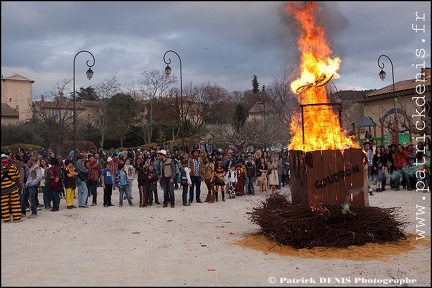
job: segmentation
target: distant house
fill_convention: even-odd
[[[19,111],[18,107],[14,108],[10,107],[7,103],[1,103],[1,125],[5,125],[12,124],[12,125],[19,124]]]
[[[35,81],[27,78],[15,73],[14,75],[6,78],[2,76],[1,81],[1,125],[10,124],[16,124],[24,122],[31,119],[32,115],[31,107],[33,90],[32,89],[32,85]]]
[[[257,102],[249,109],[248,114],[248,121],[259,120],[265,120],[266,116],[268,117],[269,113],[269,111],[266,111],[266,104],[263,100],[262,102]],[[267,109],[268,110],[269,110],[268,106]]]
[[[93,116],[98,110],[98,106],[100,105],[100,101],[96,101],[84,100],[76,102],[74,106],[74,102],[63,96],[59,96],[51,100],[45,100],[43,96],[40,101],[34,101],[33,106],[34,110],[33,111],[35,118],[39,118],[43,115],[56,117],[60,117],[71,123],[73,122],[74,108],[75,108],[76,113],[77,123],[81,123],[86,124],[95,125],[97,119]]]
[[[373,127],[363,127],[362,129],[370,131],[376,139],[386,146],[392,143],[396,144],[408,142],[417,142],[412,138],[423,135],[410,132],[408,128],[414,128],[417,124],[417,128],[421,128],[420,121],[428,119],[430,124],[431,87],[430,68],[425,68],[418,73],[414,79],[405,80],[394,83],[394,90],[393,83],[382,88],[366,94],[364,99],[357,101],[363,104],[364,112],[364,116],[369,118],[377,125]],[[430,135],[430,129],[425,129],[423,134]]]

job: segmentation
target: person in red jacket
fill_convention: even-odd
[[[395,171],[394,169],[393,177],[395,177],[395,181],[394,183],[396,192],[400,190],[400,184],[401,176],[404,180],[407,188],[409,189],[407,190],[411,190],[410,180],[408,176],[408,172],[407,168],[408,162],[408,153],[404,147],[400,144],[398,144],[396,150],[396,152],[394,156],[394,163]]]

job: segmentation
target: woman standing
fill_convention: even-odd
[[[380,146],[379,146],[377,147],[376,148],[374,156],[373,154],[372,166],[372,170],[371,175],[372,173],[372,179],[379,181],[377,178],[379,170],[383,170],[378,168],[378,163],[381,163],[382,165],[387,167],[386,162],[387,164],[387,160],[385,156],[384,152]],[[386,191],[385,187],[386,183],[386,176],[382,174],[381,177],[381,182],[379,186],[381,191],[376,191],[379,192]]]
[[[66,205],[67,209],[72,209],[77,207],[73,205],[76,186],[76,177],[79,173],[76,171],[72,161],[66,158],[65,162],[64,175],[66,176],[64,180],[64,184],[66,192],[65,191]]]
[[[218,157],[216,161],[215,170],[214,184],[215,198],[216,202],[218,202],[218,188],[220,188],[221,193],[222,197],[222,201],[225,201],[225,192],[224,188],[226,184],[224,181],[224,177],[226,173],[224,166],[222,164],[222,158]]]
[[[271,189],[273,194],[274,193],[278,190],[279,182],[278,167],[278,163],[277,159],[273,156],[271,156],[271,162],[270,160],[267,164],[268,170],[267,181],[268,179],[268,185]]]
[[[261,194],[265,192],[267,193],[268,191],[267,174],[268,170],[266,162],[264,157],[260,157],[256,167],[257,171],[257,183]]]
[[[204,202],[214,203],[215,199],[214,185],[213,181],[215,176],[215,166],[211,157],[207,154],[203,162],[204,168],[204,180],[208,190],[208,193],[206,198]]]
[[[54,212],[59,211],[60,197],[61,194],[63,190],[63,169],[61,165],[59,163],[57,158],[53,157],[52,159],[51,157],[51,165],[52,165],[49,170],[49,175],[50,175],[49,179],[50,183],[50,189],[52,193],[53,197],[53,207],[50,211]]]
[[[48,159],[42,158],[40,161],[40,166],[42,170],[42,180],[40,181],[40,185],[42,192],[43,196],[43,200],[45,209],[50,209],[52,208],[51,203],[53,199],[52,198],[52,194],[48,186],[47,187],[47,182],[49,178],[47,180],[47,176],[49,168],[51,167],[47,160]]]
[[[141,161],[139,164],[138,168],[137,179],[139,191],[139,207],[146,207],[148,204],[148,198],[149,194],[148,193],[149,179],[149,175],[147,167],[145,162]]]

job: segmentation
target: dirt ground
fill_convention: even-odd
[[[20,223],[1,223],[1,287],[12,286],[203,286],[375,286],[398,287],[404,286],[431,286],[430,216],[430,194],[405,190],[380,192],[369,198],[371,206],[388,207],[401,207],[402,214],[409,223],[405,229],[409,238],[396,245],[369,244],[342,250],[334,249],[298,250],[278,245],[265,238],[254,235],[261,228],[252,222],[247,213],[259,205],[266,195],[244,196],[213,203],[193,203],[190,207],[181,206],[181,189],[175,190],[176,204],[175,208],[155,206],[140,208],[138,204],[138,192],[136,186],[133,190],[134,207],[127,206],[127,201],[123,207],[102,207],[100,200],[97,206],[87,208],[67,209],[62,198],[59,213],[43,209],[35,219],[25,219]],[[118,190],[114,190],[113,200],[116,205],[118,200]],[[102,188],[98,188],[98,198],[102,199]],[[289,193],[289,187],[284,187],[281,193]],[[162,192],[159,188],[159,200],[162,201]],[[203,186],[202,196],[208,191]]]

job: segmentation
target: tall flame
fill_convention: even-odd
[[[332,59],[330,55],[332,52],[327,43],[325,36],[325,31],[323,27],[315,24],[315,17],[317,6],[316,2],[305,2],[301,4],[288,3],[285,7],[287,13],[294,16],[300,27],[300,34],[298,40],[298,47],[302,54],[300,59],[301,63],[300,70],[302,76],[291,83],[291,88],[294,93],[298,94],[298,101],[302,106],[303,112],[299,115],[294,115],[290,126],[293,136],[288,149],[305,151],[324,150],[334,150],[338,149],[342,150],[351,147],[358,147],[340,126],[340,121],[338,117],[334,112],[329,102],[325,86],[332,78],[336,79],[340,77],[337,73],[340,66],[341,59],[337,57]]]

